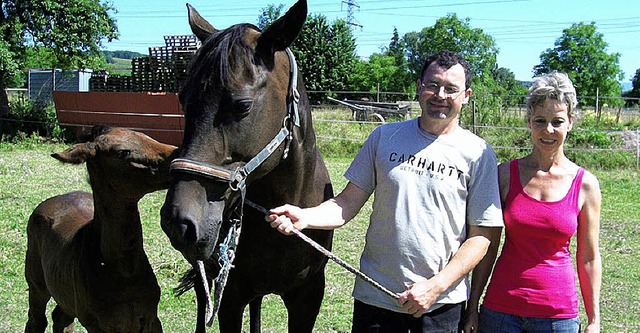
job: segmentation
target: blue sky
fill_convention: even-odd
[[[590,0],[429,0],[308,0],[309,14],[323,14],[331,22],[339,18],[346,19],[348,14],[347,2],[355,3],[358,7],[353,7],[353,17],[362,27],[354,27],[358,55],[364,58],[388,45],[394,28],[398,29],[400,36],[433,25],[437,19],[455,12],[459,18],[469,18],[471,27],[483,29],[485,33],[493,36],[499,49],[498,66],[510,69],[519,80],[531,80],[533,67],[539,63],[539,56],[545,50],[554,46],[554,42],[562,35],[562,30],[578,22],[594,22],[608,44],[607,53],[620,52],[620,65],[625,74],[625,81],[630,81],[640,65],[640,0],[610,0],[606,1]],[[148,54],[148,47],[164,46],[164,35],[190,34],[185,2],[172,0],[111,0],[118,11],[115,15],[121,36],[119,40],[105,44],[107,50],[128,50]],[[270,4],[285,4],[288,8],[295,0],[258,1],[254,0],[189,0],[194,7],[218,29],[242,22],[256,23],[261,9]]]

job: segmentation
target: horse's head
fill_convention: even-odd
[[[306,1],[297,2],[287,13],[262,32],[255,26],[248,24],[238,24],[223,30],[217,30],[188,5],[191,30],[203,42],[190,66],[187,79],[179,95],[185,117],[185,130],[180,156],[172,165],[173,180],[162,209],[161,226],[175,247],[191,262],[208,258],[215,248],[222,223],[235,213],[233,207],[240,202],[245,186],[275,168],[286,153],[297,118],[297,99],[295,62],[287,49],[300,32],[306,18]]]
[[[86,163],[92,188],[95,195],[106,196],[107,201],[115,190],[121,199],[130,202],[137,203],[145,194],[162,189],[166,189],[170,183],[169,165],[176,152],[176,147],[171,145],[163,144],[144,134],[129,129],[97,125],[92,128],[88,142],[76,144],[59,153],[50,155],[63,163],[79,164]]]

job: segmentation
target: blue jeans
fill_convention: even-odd
[[[481,307],[480,312],[478,333],[483,333],[548,333],[580,333],[580,317],[565,319],[526,317],[518,316],[490,310],[485,307]]]
[[[380,308],[366,304],[354,299],[354,307],[352,329],[352,333],[405,333],[409,332],[414,333],[455,333],[460,332],[459,327],[464,309],[464,303],[452,304],[445,305],[431,312],[424,314],[419,318],[415,318],[411,315],[392,311]]]

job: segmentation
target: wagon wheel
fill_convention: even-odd
[[[380,114],[376,113],[373,113],[368,116],[368,120],[374,122],[379,122],[384,123],[386,122],[384,117]]]

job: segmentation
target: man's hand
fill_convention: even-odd
[[[302,230],[308,226],[302,221],[303,211],[301,208],[291,205],[285,205],[270,210],[268,214],[264,219],[269,222],[271,227],[276,229],[286,235],[291,235],[293,228],[300,230]]]
[[[415,283],[404,292],[399,295],[398,304],[410,314],[417,318],[426,313],[429,308],[433,305],[442,292],[433,278],[421,282]]]

